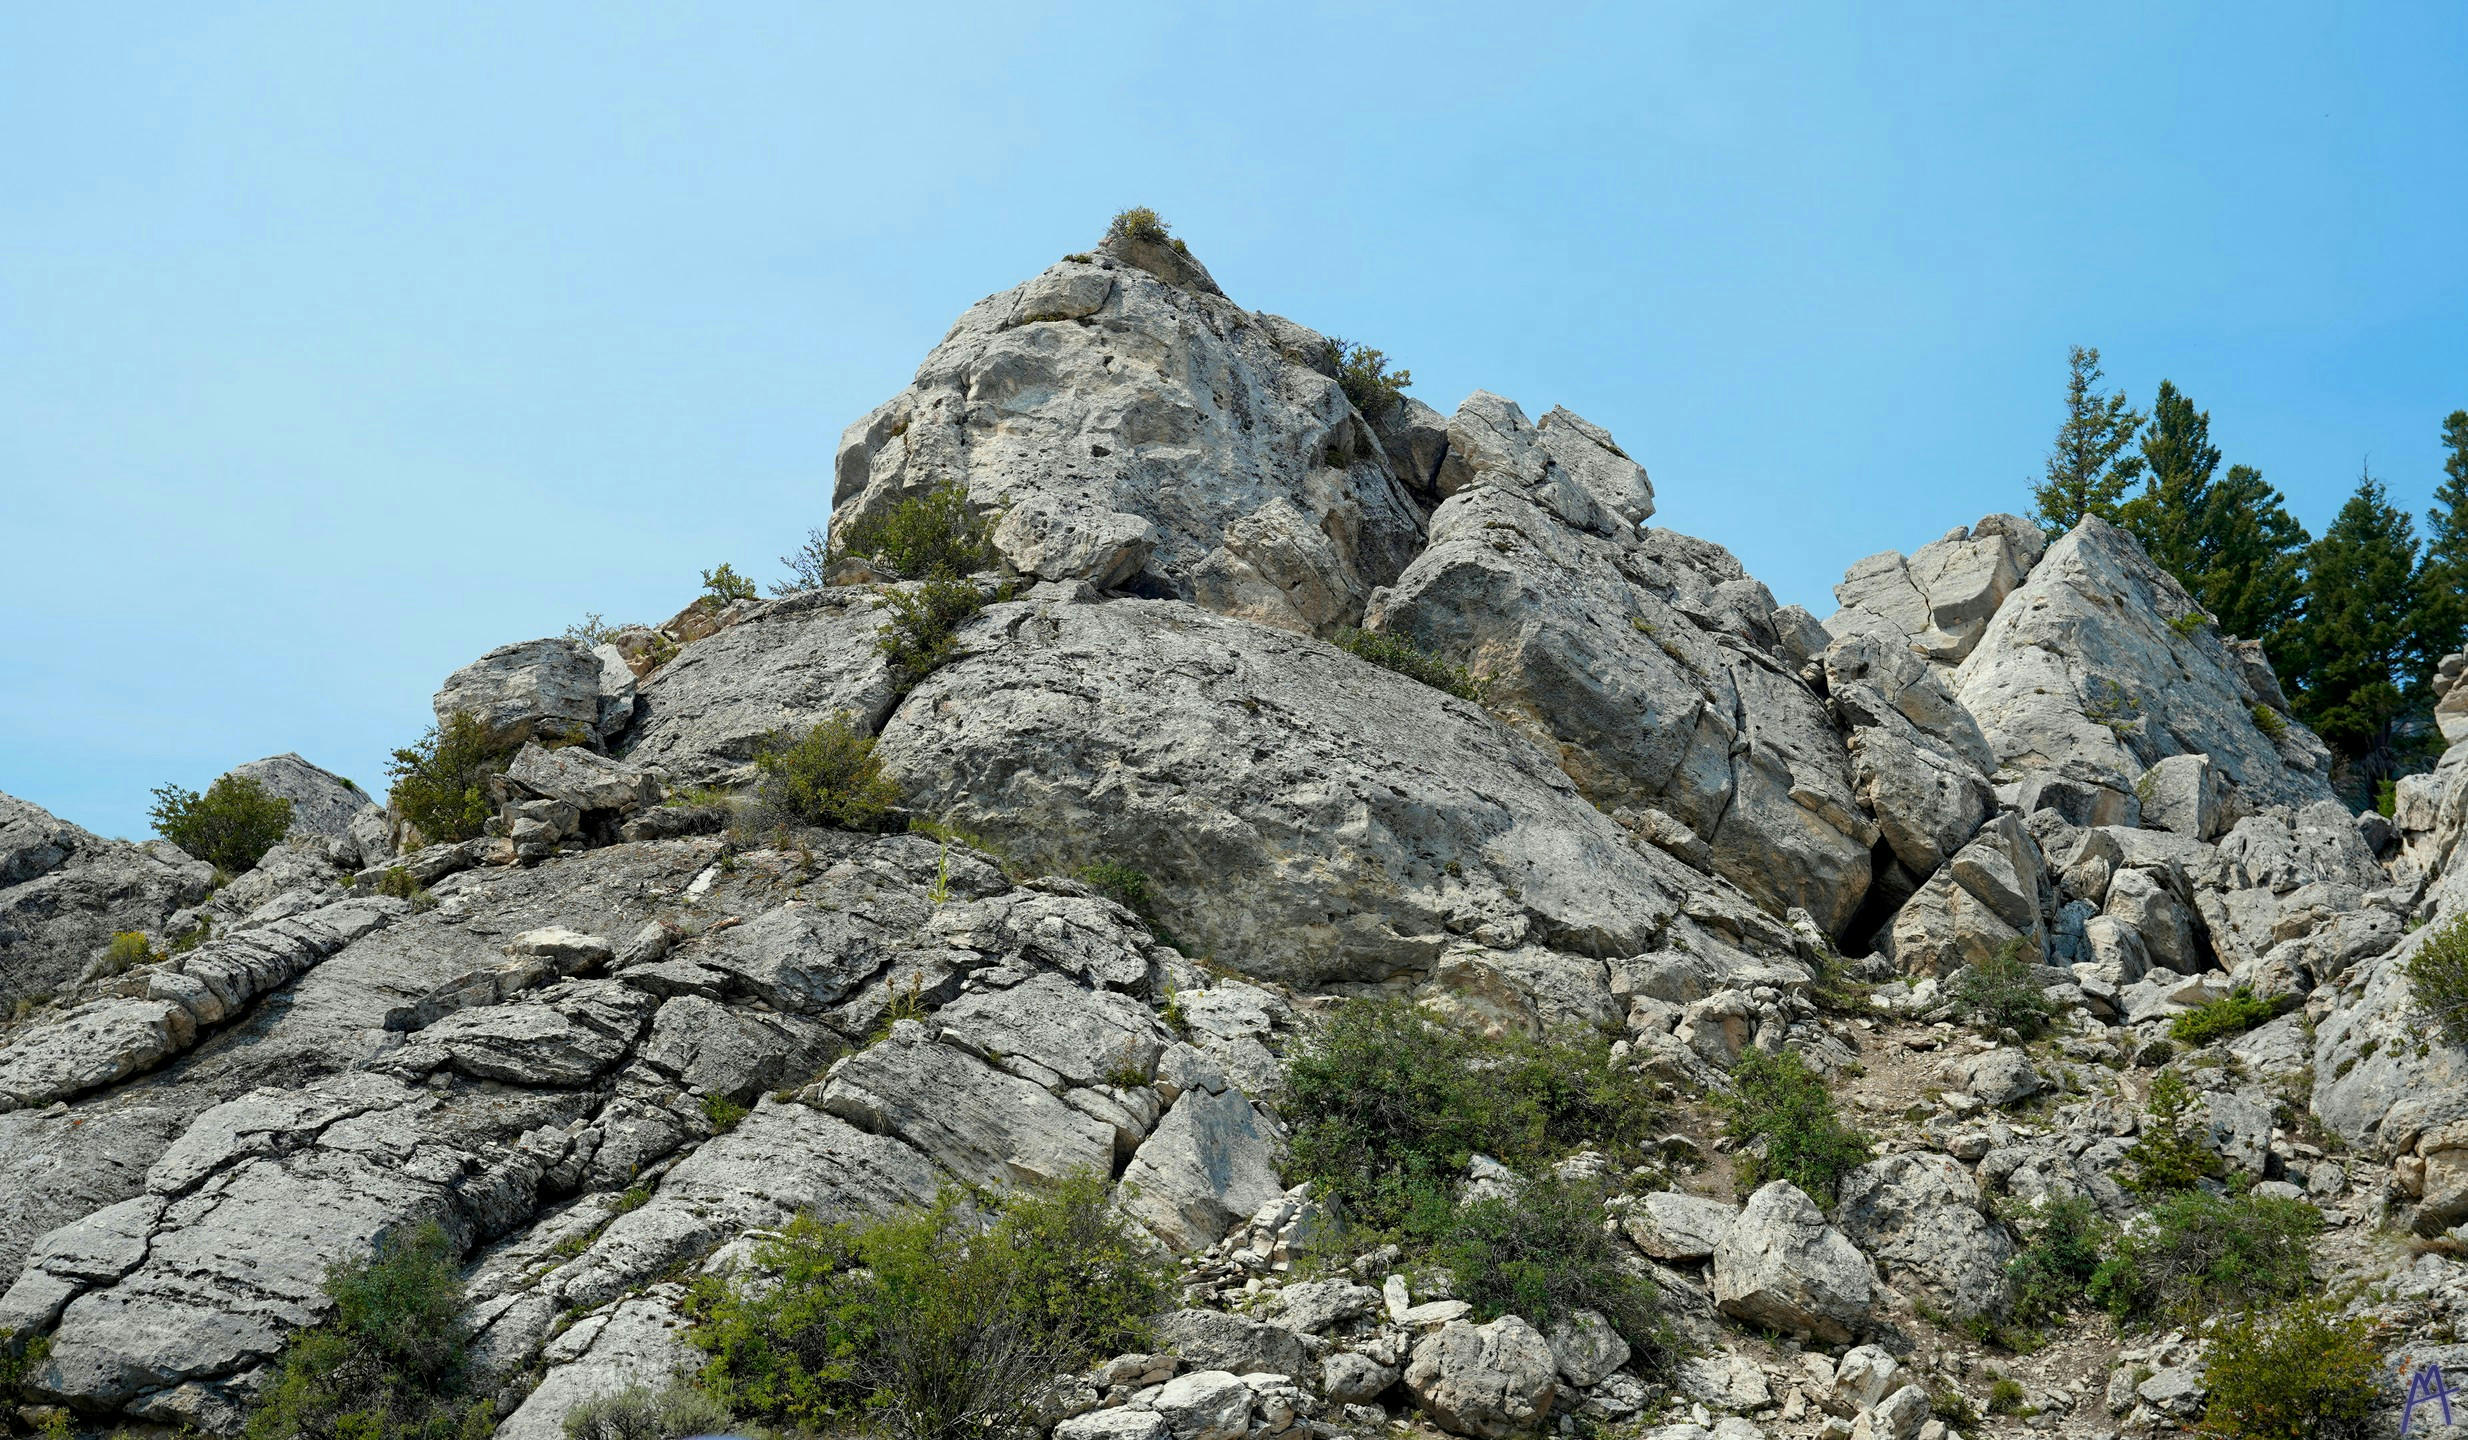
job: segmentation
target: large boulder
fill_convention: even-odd
[[[1531,425],[1513,403],[1478,392],[1454,418],[1429,545],[1373,606],[1364,623],[1467,666],[1487,682],[1486,704],[1548,742],[1585,795],[1603,808],[1654,808],[1689,827],[1709,845],[1712,868],[1780,912],[1798,905],[1838,932],[1866,893],[1876,829],[1856,798],[1842,743],[1821,702],[1779,653],[1772,596],[1722,548],[1636,523],[1652,513],[1652,490],[1643,471],[1599,429],[1560,409]]]
[[[594,647],[576,639],[555,637],[500,646],[449,676],[431,701],[440,725],[457,712],[471,715],[483,728],[491,745],[509,750],[529,739],[597,744],[621,731],[631,718],[636,696],[632,675],[611,646]]]
[[[1973,719],[1944,686],[1938,670],[1897,639],[1856,631],[1831,642],[1822,654],[1828,699],[1847,727],[1850,764],[1858,799],[1875,817],[1883,839],[1905,871],[1916,878],[1930,875],[1962,846],[1997,807],[1987,774],[1996,759]]]
[[[2047,928],[2042,917],[2047,884],[2042,857],[2029,831],[2010,812],[1989,823],[1903,905],[1879,940],[1880,948],[1908,975],[1945,977],[2019,942],[2026,958],[2036,962],[2046,954]]]
[[[1841,1183],[1835,1222],[1850,1239],[1887,1267],[1912,1274],[1961,1317],[1998,1309],[2007,1293],[2006,1266],[2014,1251],[2010,1237],[1981,1211],[1977,1184],[1959,1161],[1938,1151],[1916,1151],[1879,1158],[1852,1171]]]
[[[1393,579],[1421,545],[1420,515],[1371,429],[1336,382],[1327,340],[1287,320],[1242,310],[1178,252],[1150,255],[1117,238],[1096,254],[1065,259],[1025,284],[975,304],[926,358],[909,387],[846,430],[837,455],[831,535],[841,545],[903,500],[940,485],[960,484],[977,510],[1003,515],[992,540],[1005,565],[1023,575],[1182,598],[1266,624],[1315,633],[1354,623],[1372,589]]]
[[[1505,1315],[1482,1326],[1455,1320],[1417,1341],[1403,1379],[1409,1393],[1437,1425],[1451,1433],[1486,1440],[1537,1430],[1548,1416],[1557,1392],[1558,1362],[1547,1339],[1519,1316]]]
[[[266,794],[293,802],[288,836],[348,836],[354,819],[372,800],[353,782],[304,760],[297,753],[286,753],[238,765],[221,777],[255,782]]]
[[[1834,592],[1840,609],[1824,623],[1834,638],[1869,633],[1909,647],[1944,667],[1961,662],[1979,645],[1991,617],[2047,549],[2044,533],[2029,521],[2009,514],[1996,514],[1970,527],[1959,527],[1907,557],[1889,550],[1854,563]]]
[[[1140,1147],[1123,1174],[1125,1190],[1121,1207],[1176,1249],[1186,1253],[1206,1248],[1281,1192],[1271,1131],[1242,1092],[1213,1075],[1217,1085],[1188,1088]]]
[[[2036,773],[2106,792],[2124,814],[2144,773],[2169,756],[2203,754],[2248,805],[2304,805],[2331,798],[2327,750],[2311,732],[2270,705],[2249,676],[2247,659],[2233,653],[2178,582],[2152,562],[2129,534],[2093,516],[2060,537],[1997,611],[1953,678],[1955,695],[1977,720],[2000,760],[1999,780],[2020,782]],[[2272,735],[2256,722],[2256,710],[2270,708]]]
[[[79,977],[120,931],[160,933],[175,914],[204,900],[213,889],[213,866],[185,855],[165,840],[140,845],[98,837],[27,802],[0,793],[0,1007],[48,994]]]
[[[1717,1246],[1712,1257],[1712,1291],[1719,1309],[1737,1319],[1832,1344],[1844,1343],[1873,1326],[1872,1305],[1881,1285],[1870,1261],[1842,1231],[1832,1226],[1810,1198],[1790,1182],[1777,1180],[1760,1187],[1745,1204],[1739,1218]]]
[[[884,623],[879,589],[854,586],[804,592],[752,606],[736,624],[689,644],[643,683],[622,752],[631,763],[663,770],[674,782],[699,783],[727,777],[750,764],[765,739],[775,731],[799,733],[843,714],[862,732],[872,733],[889,713],[895,698],[885,660],[874,642]]]
[[[971,652],[927,678],[885,727],[877,753],[917,810],[987,837],[1027,863],[1063,872],[1108,859],[1146,872],[1156,917],[1187,945],[1246,971],[1304,983],[1340,978],[1378,978],[1428,967],[1459,935],[1504,950],[1529,942],[1585,955],[1631,955],[1658,947],[1681,910],[1754,946],[1790,948],[1789,934],[1735,891],[1636,841],[1582,798],[1549,758],[1469,704],[1311,640],[1169,602],[1031,602],[994,606],[962,635]]]

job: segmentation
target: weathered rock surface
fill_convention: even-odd
[[[1652,510],[1651,484],[1602,431],[1561,410],[1532,426],[1512,403],[1478,392],[1454,418],[1440,484],[1449,496],[1432,518],[1431,543],[1372,609],[1365,623],[1469,667],[1490,684],[1486,702],[1553,746],[1561,765],[1597,805],[1659,808],[1706,839],[1716,871],[1778,909],[1802,905],[1830,930],[1846,922],[1866,890],[1875,828],[1856,801],[1841,742],[1819,701],[1776,654],[1772,596],[1719,547],[1637,526]]]
[[[643,683],[636,698],[633,724],[618,746],[629,763],[661,769],[676,783],[703,783],[728,776],[750,764],[764,739],[776,730],[797,734],[842,714],[870,734],[890,712],[893,697],[886,662],[873,643],[883,623],[879,593],[868,586],[803,592],[753,606],[737,624],[690,644]]]
[[[1712,1287],[1717,1306],[1725,1313],[1749,1322],[1833,1343],[1845,1343],[1874,1324],[1870,1304],[1879,1286],[1871,1261],[1841,1231],[1828,1224],[1813,1202],[1789,1181],[1773,1181],[1759,1188],[1747,1201],[1737,1221],[1715,1249],[1712,1259]]]
[[[51,993],[79,977],[119,931],[160,933],[174,914],[205,899],[212,886],[213,866],[187,856],[163,840],[140,845],[98,837],[22,800],[0,794],[0,1004]]]
[[[296,753],[285,753],[233,767],[226,776],[255,782],[269,795],[293,802],[289,835],[348,836],[353,818],[372,801],[354,782],[309,763]]]
[[[1989,1313],[2002,1303],[2007,1289],[2006,1268],[2014,1249],[2004,1230],[1982,1214],[1976,1182],[1960,1163],[1946,1154],[1922,1151],[1884,1157],[1861,1166],[1843,1179],[1835,1219],[1844,1234],[1890,1270],[1910,1273],[1949,1304],[1955,1315]]]
[[[1437,1424],[1455,1434],[1494,1440],[1538,1428],[1550,1412],[1557,1393],[1557,1362],[1546,1338],[1512,1314],[1480,1326],[1456,1320],[1417,1341],[1403,1379],[1408,1390]]]
[[[1961,662],[1979,646],[1992,616],[2047,549],[2044,533],[2028,521],[2006,513],[1987,517],[1971,527],[1959,527],[1908,557],[1892,550],[1858,561],[1834,592],[1840,609],[1824,623],[1834,637],[1869,633],[1905,644],[1943,666]]]
[[[907,389],[846,430],[837,453],[832,535],[839,543],[906,496],[956,481],[980,511],[1005,513],[993,541],[1006,563],[1022,574],[1177,597],[1275,627],[1320,632],[1356,621],[1370,590],[1393,579],[1421,544],[1421,518],[1372,431],[1337,386],[1325,339],[1289,321],[1244,311],[1220,294],[1152,274],[1114,252],[1062,262],[1026,284],[974,305],[928,357]]]
[[[1653,947],[1688,896],[1707,922],[1764,935],[1774,930],[1747,902],[1628,836],[1583,800],[1550,761],[1471,706],[1316,642],[1164,602],[997,605],[979,622],[983,651],[934,673],[886,726],[878,753],[917,807],[1060,871],[1116,856],[1138,857],[1168,928],[1253,973],[1304,981],[1343,976],[1378,977],[1427,965],[1459,934],[1503,948],[1530,940],[1585,955],[1630,954]]]
[[[634,704],[633,681],[621,660],[614,667],[625,679],[617,681],[594,648],[575,639],[551,638],[498,647],[448,677],[431,702],[440,725],[456,712],[468,713],[482,725],[492,743],[509,748],[527,739],[599,742],[624,728]]]

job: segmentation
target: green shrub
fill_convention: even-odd
[[[1075,876],[1103,895],[1145,919],[1152,914],[1153,895],[1151,880],[1145,873],[1126,865],[1111,860],[1098,862],[1082,867]]]
[[[709,1276],[697,1282],[689,1301],[693,1342],[709,1356],[703,1386],[738,1416],[786,1427],[829,1432],[875,1424],[909,1440],[1000,1436],[1024,1428],[1052,1375],[1143,1345],[1151,1317],[1171,1303],[1173,1269],[1109,1207],[1105,1180],[1086,1175],[1047,1190],[1010,1195],[989,1225],[969,1196],[948,1191],[933,1204],[861,1228],[801,1218],[758,1253],[763,1277],[747,1284]]]
[[[1664,1319],[1658,1286],[1626,1268],[1616,1242],[1603,1229],[1603,1192],[1595,1185],[1540,1177],[1523,1184],[1513,1196],[1477,1200],[1450,1211],[1433,1239],[1430,1257],[1450,1273],[1454,1296],[1474,1306],[1477,1321],[1486,1322],[1502,1314],[1515,1314],[1543,1328],[1581,1308],[1599,1312],[1634,1349],[1640,1373],[1651,1376],[1675,1359],[1675,1343]]]
[[[2197,1190],[2159,1203],[2136,1225],[2123,1230],[2093,1279],[2089,1296],[2122,1323],[2167,1318],[2188,1322],[2224,1310],[2294,1298],[2310,1287],[2311,1242],[2323,1225],[2321,1213],[2302,1201],[2251,1195],[2217,1196]]]
[[[214,780],[203,795],[172,784],[152,790],[155,801],[149,812],[156,833],[189,855],[237,875],[253,868],[268,850],[281,841],[291,822],[293,802],[270,794],[255,780],[226,775]]]
[[[1463,699],[1480,702],[1485,687],[1466,669],[1425,652],[1402,638],[1386,634],[1349,629],[1340,631],[1335,638],[1336,645],[1361,659]]]
[[[1350,999],[1339,1005],[1315,1036],[1290,1050],[1285,1067],[1286,1115],[1293,1125],[1292,1169],[1342,1206],[1350,1218],[1376,1228],[1430,1229],[1451,1205],[1457,1180],[1477,1152],[1517,1167],[1541,1167],[1583,1146],[1636,1153],[1650,1138],[1655,1111],[1646,1082],[1612,1062],[1606,1042],[1591,1034],[1531,1040],[1484,1037],[1456,1030],[1402,1000]]]
[[[1807,1070],[1795,1052],[1772,1054],[1753,1048],[1744,1049],[1733,1071],[1734,1092],[1720,1100],[1728,1115],[1728,1133],[1743,1148],[1762,1142],[1763,1154],[1744,1153],[1737,1178],[1743,1195],[1774,1179],[1788,1180],[1826,1209],[1834,1205],[1839,1179],[1871,1157],[1869,1139],[1840,1120],[1822,1078]]]
[[[2113,1244],[2114,1230],[2091,1199],[2080,1196],[2051,1200],[2041,1205],[2019,1228],[2024,1244],[2008,1264],[2013,1319],[2026,1326],[2058,1323],[2088,1297],[2091,1283]]]
[[[612,642],[618,630],[623,627],[607,625],[601,612],[588,612],[583,620],[567,626],[564,632],[564,638],[592,646]]]
[[[847,553],[868,559],[905,579],[959,581],[996,565],[989,524],[971,505],[966,487],[955,482],[943,484],[899,500],[885,512],[852,525],[846,540]]]
[[[2404,965],[2415,1007],[2438,1024],[2447,1039],[2455,1044],[2468,1045],[2468,913],[2463,913],[2422,937]]]
[[[684,1383],[673,1383],[657,1391],[637,1382],[616,1392],[594,1396],[572,1407],[563,1418],[565,1440],[682,1440],[686,1437],[728,1433],[736,1421],[719,1401]]]
[[[830,567],[836,558],[825,530],[809,529],[805,540],[798,549],[780,558],[780,563],[791,572],[787,580],[773,583],[770,588],[775,596],[827,587]]]
[[[2204,1384],[2209,1397],[2201,1431],[2228,1440],[2355,1440],[2371,1432],[2374,1413],[2386,1403],[2388,1380],[2365,1319],[2342,1317],[2334,1303],[2317,1298],[2295,1303],[2274,1316],[2247,1314],[2225,1322],[2209,1338]]]
[[[142,932],[114,932],[107,946],[98,972],[102,975],[119,975],[137,966],[150,963],[159,958],[150,938]]]
[[[488,780],[503,772],[512,752],[492,744],[486,728],[469,713],[457,711],[429,730],[414,746],[395,750],[388,765],[391,808],[431,843],[464,841],[478,836],[495,811],[488,794]]]
[[[1950,1429],[1966,1434],[1976,1431],[1982,1422],[1979,1410],[1960,1390],[1949,1388],[1931,1393],[1929,1414]]]
[[[1389,371],[1384,352],[1332,336],[1328,341],[1328,359],[1337,371],[1337,378],[1350,403],[1367,418],[1378,421],[1398,405],[1412,382],[1410,370]]]
[[[711,1092],[705,1094],[701,1102],[702,1110],[715,1133],[726,1133],[734,1129],[750,1112],[749,1107],[738,1103],[725,1094]]]
[[[463,1366],[466,1332],[461,1313],[463,1293],[455,1248],[440,1226],[432,1222],[383,1240],[370,1260],[330,1270],[324,1287],[334,1311],[324,1322],[290,1337],[275,1376],[247,1425],[248,1440],[484,1440],[496,1426],[493,1402],[465,1397]]]
[[[1997,1376],[1991,1384],[1986,1410],[1988,1414],[2000,1416],[2020,1416],[2026,1408],[2026,1393],[2020,1383],[2007,1376]]]
[[[1130,241],[1159,244],[1171,243],[1170,228],[1153,208],[1138,206],[1122,210],[1114,216],[1109,228],[1110,232]]]
[[[707,599],[721,606],[740,600],[756,599],[759,593],[753,581],[735,571],[729,563],[724,562],[716,568],[703,570],[701,576]]]
[[[1964,1018],[1991,1033],[2010,1028],[2027,1041],[2045,1032],[2057,1008],[2034,975],[2025,940],[2017,938],[2006,943],[1991,955],[1964,967],[1945,986],[1951,1003]]]
[[[2170,1024],[2170,1036],[2176,1041],[2195,1046],[2242,1033],[2274,1018],[2285,1010],[2296,997],[2291,996],[2276,1000],[2255,996],[2249,988],[2239,987],[2229,995],[2196,1007],[2175,1017]]]
[[[2220,1174],[2223,1162],[2191,1133],[2184,1119],[2193,1102],[2192,1092],[2180,1073],[2165,1069],[2155,1077],[2148,1097],[2147,1116],[2137,1140],[2122,1156],[2127,1169],[2122,1181],[2124,1187],[2146,1197],[2168,1195],[2191,1189],[2199,1180]]]
[[[2276,742],[2285,734],[2287,727],[2286,721],[2277,710],[2265,705],[2257,704],[2252,708],[2251,717],[2257,729],[2266,737]]]
[[[975,584],[965,580],[929,579],[913,588],[886,592],[880,605],[891,614],[877,638],[877,647],[888,661],[895,692],[903,695],[957,655],[956,633],[961,626],[984,610],[990,600]]]
[[[860,733],[845,712],[799,736],[776,731],[758,752],[756,796],[768,809],[803,823],[853,830],[882,828],[901,799],[897,786],[882,774],[875,740]]]

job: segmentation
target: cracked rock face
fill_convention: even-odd
[[[119,931],[162,933],[173,915],[204,900],[212,888],[213,866],[189,857],[164,840],[138,845],[100,838],[29,803],[0,794],[0,1005],[47,995],[77,980]]]
[[[1026,284],[974,305],[926,359],[909,388],[846,430],[836,460],[832,534],[839,544],[906,497],[956,482],[979,511],[1003,516],[992,539],[1005,564],[1022,575],[1184,599],[1270,626],[1318,634],[1356,622],[1372,589],[1393,579],[1421,545],[1421,515],[1378,439],[1337,385],[1325,339],[1285,319],[1244,311],[1202,280],[1150,257],[1161,277],[1119,250],[1060,262]]]

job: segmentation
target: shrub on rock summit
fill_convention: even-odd
[[[870,560],[907,580],[961,580],[995,564],[988,523],[971,505],[965,486],[948,482],[899,501],[887,511],[852,525],[846,540],[847,554]]]
[[[1328,341],[1328,358],[1337,371],[1337,378],[1351,405],[1368,419],[1379,420],[1403,400],[1403,392],[1413,384],[1409,369],[1390,371],[1383,351],[1332,336]]]
[[[249,871],[288,832],[294,803],[270,794],[255,780],[226,775],[214,781],[203,795],[171,784],[153,790],[155,801],[149,813],[156,832],[194,858],[204,860],[234,875]]]
[[[390,807],[430,842],[456,842],[476,837],[495,810],[488,793],[488,780],[505,770],[510,753],[491,742],[487,728],[469,713],[457,711],[425,733],[415,745],[395,750],[387,768],[393,783],[388,794]]]

